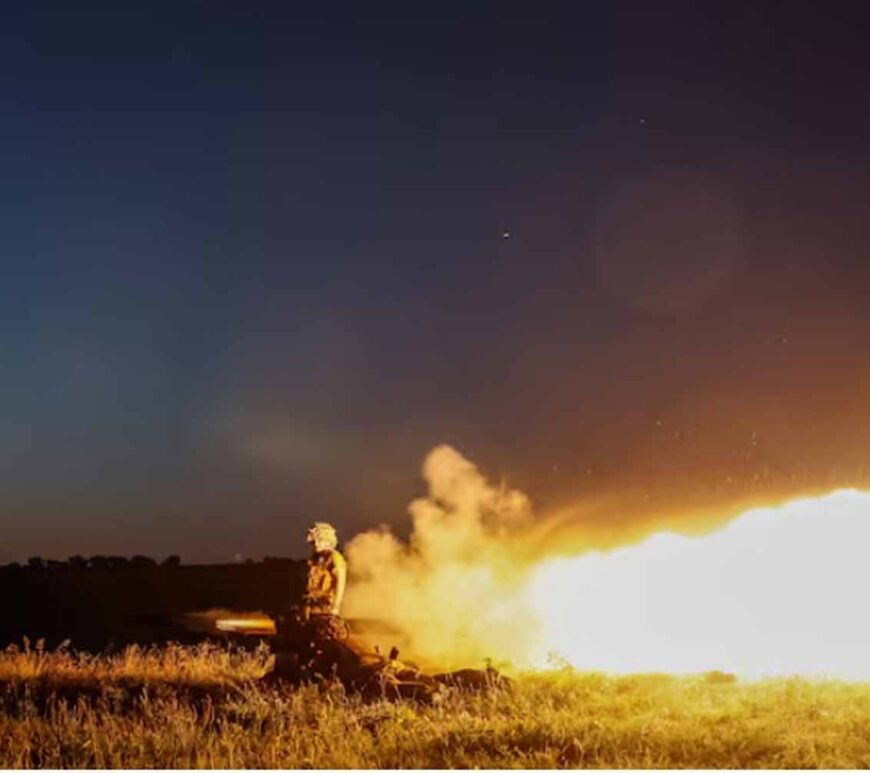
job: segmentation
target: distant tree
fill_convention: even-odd
[[[137,568],[147,568],[156,566],[156,562],[153,558],[146,556],[136,554],[130,560],[130,565]]]
[[[267,566],[278,567],[283,567],[288,565],[294,563],[294,560],[286,557],[268,556],[264,556],[262,563]]]
[[[41,569],[45,568],[45,562],[43,558],[38,556],[34,556],[27,559],[27,564],[30,568],[37,569]]]
[[[127,557],[123,556],[110,556],[106,559],[108,560],[109,568],[114,569],[121,569],[126,568],[130,565]]]
[[[77,570],[83,570],[87,568],[88,564],[87,560],[83,556],[79,555],[74,555],[69,557],[67,562],[70,567]]]
[[[65,568],[66,566],[65,562],[56,560],[48,559],[46,563],[47,568],[51,570],[57,570]]]
[[[6,568],[14,570],[18,570],[21,569],[21,565],[19,562],[13,561],[6,566]]]
[[[109,560],[107,557],[100,555],[91,556],[88,562],[89,566],[94,569],[105,569],[109,568]]]
[[[174,554],[169,556],[163,561],[161,565],[165,567],[177,567],[181,565],[181,560],[179,556]]]

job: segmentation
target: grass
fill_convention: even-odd
[[[452,692],[436,706],[377,701],[365,703],[334,686],[294,688],[257,683],[271,660],[265,648],[251,653],[204,644],[198,647],[132,648],[114,656],[94,656],[26,647],[0,653],[0,768],[62,767],[185,768],[220,767],[293,768],[610,767],[691,767],[862,768],[870,766],[870,685],[791,679],[742,684],[721,674],[682,678],[660,675],[616,677],[567,671],[519,676],[512,689],[475,693]]]

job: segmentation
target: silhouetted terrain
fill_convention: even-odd
[[[215,565],[182,565],[176,556],[160,564],[140,555],[132,559],[96,556],[90,559],[74,557],[67,562],[44,561],[35,557],[22,566],[16,564],[0,567],[0,646],[21,642],[24,635],[32,641],[44,639],[48,648],[68,639],[77,649],[98,650],[130,643],[146,644],[172,640],[193,642],[205,635],[191,630],[183,623],[185,614],[215,608],[281,613],[301,597],[305,575],[305,561],[270,558],[258,563]]]

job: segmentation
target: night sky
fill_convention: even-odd
[[[407,4],[156,2],[140,8],[4,5],[0,27],[0,561],[94,553],[181,555],[186,562],[302,554],[307,521],[332,519],[344,537],[379,522],[404,523],[406,502],[421,492],[419,465],[431,446],[449,442],[491,476],[526,490],[542,511],[612,497],[623,504],[584,517],[615,526],[655,510],[870,483],[870,61],[867,24],[826,4],[799,12],[796,4],[525,3]]]

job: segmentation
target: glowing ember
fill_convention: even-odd
[[[698,539],[661,533],[640,544],[604,553],[589,553],[573,559],[551,559],[536,569],[525,592],[538,614],[545,646],[578,668],[621,672],[644,671],[692,672],[717,669],[749,676],[796,674],[870,680],[870,619],[862,604],[870,576],[867,548],[870,543],[870,493],[845,489],[821,498],[800,499],[781,506],[749,511],[714,533]]]

